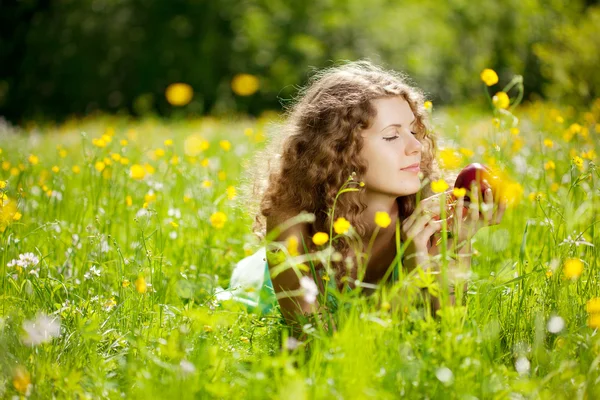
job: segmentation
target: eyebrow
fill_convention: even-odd
[[[391,124],[387,126],[380,130],[380,132],[382,132],[386,129],[393,126],[394,127],[402,127],[402,124],[398,124],[400,123],[396,124]],[[416,122],[416,118],[415,118],[410,122],[409,126],[415,123]]]

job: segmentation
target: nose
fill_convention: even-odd
[[[423,149],[423,144],[411,133],[409,133],[410,137],[406,144],[405,148],[405,152],[407,156],[417,155],[421,153]]]

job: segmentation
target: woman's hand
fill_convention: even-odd
[[[418,265],[425,265],[428,258],[428,251],[431,238],[435,233],[441,231],[440,212],[440,206],[441,196],[435,195],[420,201],[413,213],[401,223],[401,239],[403,243],[408,243],[403,258],[408,269],[411,270]]]
[[[496,208],[492,190],[488,188],[481,199],[480,191],[475,182],[473,182],[471,190],[470,203],[467,207],[464,202],[464,197],[458,197],[453,215],[449,219],[449,223],[448,230],[453,233],[456,244],[468,241],[483,227],[500,224],[507,206],[506,200],[499,200]]]

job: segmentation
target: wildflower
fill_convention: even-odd
[[[544,164],[544,169],[547,170],[555,170],[556,167],[554,162],[551,159]]]
[[[453,196],[455,196],[457,198],[464,197],[466,194],[466,189],[464,188],[454,188],[453,191]]]
[[[452,169],[457,168],[462,164],[462,159],[458,153],[454,149],[450,148],[447,148],[440,150],[439,157],[442,167],[448,169]]]
[[[227,196],[227,197],[229,200],[233,200],[236,196],[236,188],[233,186],[228,186],[226,190]]]
[[[580,169],[584,166],[583,165],[584,162],[582,158],[578,156],[574,156],[572,159],[573,163]]]
[[[589,315],[588,320],[588,326],[595,329],[599,329],[600,327],[600,314],[596,314],[598,313]]]
[[[163,157],[165,154],[165,150],[161,148],[156,148],[154,152],[154,156],[157,158]]]
[[[130,167],[130,176],[134,179],[140,180],[144,178],[146,174],[146,171],[143,166],[142,166],[138,164],[135,164]]]
[[[315,302],[316,298],[319,293],[317,286],[313,279],[307,276],[302,276],[300,279],[300,285],[303,291],[304,295],[304,299],[307,303],[312,304]]]
[[[202,183],[202,187],[204,188],[208,188],[212,187],[212,181],[210,180],[204,180]]]
[[[227,176],[225,171],[219,171],[217,175],[218,179],[221,181],[222,181],[226,180],[226,176]]]
[[[179,163],[179,157],[175,155],[170,159],[170,163],[173,165],[178,165]]]
[[[558,183],[554,182],[555,183],[552,183],[550,188],[553,192],[557,192],[559,188],[560,185]]]
[[[438,180],[431,183],[431,187],[434,193],[441,193],[447,190],[449,187],[446,181],[442,179]]]
[[[99,277],[101,274],[101,270],[97,267],[94,265],[92,265],[88,271],[84,274],[84,279],[87,280],[93,279],[95,277]]]
[[[481,72],[480,77],[483,82],[488,86],[492,86],[498,82],[498,76],[496,72],[494,70],[486,68]]]
[[[290,255],[292,256],[296,256],[299,254],[298,249],[298,243],[299,245],[298,239],[296,236],[292,235],[293,236],[288,237],[286,246]]]
[[[60,337],[60,318],[57,316],[51,317],[42,313],[39,313],[34,320],[28,320],[23,323],[23,328],[25,335],[21,338],[24,344],[33,346],[51,341],[53,337]]]
[[[445,367],[441,367],[436,370],[436,376],[441,383],[446,384],[446,385],[451,383],[453,379],[453,374],[451,370],[449,368]]]
[[[424,107],[427,111],[428,110],[432,108],[432,102],[430,101],[425,101],[424,103]]]
[[[219,143],[220,147],[225,151],[229,151],[231,148],[231,143],[227,140],[221,140]]]
[[[510,129],[510,132],[513,136],[517,136],[520,132],[519,128],[515,127],[514,127]]]
[[[543,143],[544,145],[545,146],[549,148],[553,148],[554,144],[552,140],[550,139],[544,139]]]
[[[194,134],[187,137],[184,142],[184,151],[187,156],[197,156],[201,152],[205,150],[208,146],[205,144],[206,140],[202,139],[198,134]]]
[[[109,311],[113,309],[116,305],[117,304],[114,297],[109,298],[104,304],[104,307],[106,311]]]
[[[171,139],[167,139],[164,141],[164,145],[168,147],[173,145],[173,140]]]
[[[127,195],[125,201],[127,206],[130,207],[132,204],[132,197],[129,195]]]
[[[141,274],[135,281],[134,283],[136,291],[141,294],[142,294],[146,293],[147,289],[147,285],[145,279]]]
[[[565,323],[564,319],[559,316],[552,316],[549,320],[547,324],[547,328],[550,333],[557,333],[561,332],[564,328],[565,327]]]
[[[219,211],[214,213],[213,213],[210,218],[210,222],[212,226],[218,229],[222,229],[224,225],[227,220],[227,217],[225,213]]]
[[[24,395],[28,392],[29,387],[31,383],[31,378],[29,373],[23,366],[19,366],[14,370],[13,381],[13,385],[16,391]]]
[[[591,314],[594,313],[600,313],[600,297],[596,297],[589,300],[586,304],[586,311]]]
[[[122,287],[125,288],[129,287],[130,285],[130,281],[128,279],[124,279],[122,282]]]
[[[500,91],[502,92],[498,92],[493,96],[492,100],[493,104],[496,108],[504,109],[508,108],[510,101],[508,95],[504,92]]]
[[[28,161],[33,165],[37,165],[39,163],[39,159],[38,157],[34,155],[30,155],[28,158]]]
[[[183,106],[188,104],[192,100],[193,94],[193,90],[191,86],[185,83],[173,83],[167,87],[165,92],[165,96],[167,100],[171,105],[176,106]]]
[[[334,231],[338,234],[344,234],[349,230],[350,226],[350,222],[343,217],[340,217],[334,222],[333,227]]]
[[[26,253],[20,254],[18,259],[14,259],[10,261],[7,265],[8,268],[14,267],[18,272],[22,272],[23,270],[28,268],[30,269],[29,273],[38,276],[38,270],[33,268],[33,267],[37,266],[40,260],[37,256],[30,252]]]
[[[471,150],[467,148],[459,148],[459,152],[466,157],[472,157],[474,154],[475,153]]]
[[[125,139],[121,139],[123,140],[120,140],[120,145],[122,146],[126,146],[128,143],[129,142]]]
[[[97,161],[94,166],[97,171],[101,172],[106,168],[106,164],[105,163],[101,161]]]
[[[74,165],[72,168],[72,172],[75,174],[79,174],[81,170],[79,166],[78,165]]]
[[[375,222],[378,226],[382,228],[386,228],[390,225],[391,221],[391,219],[388,213],[384,211],[377,211],[375,215]]]
[[[517,372],[521,375],[527,374],[529,372],[530,368],[530,362],[526,357],[522,356],[521,356],[516,360],[515,364],[515,368]]]
[[[189,361],[185,360],[181,360],[179,365],[181,369],[181,372],[185,375],[193,374],[196,370],[194,364]]]
[[[318,246],[322,245],[328,242],[329,238],[329,236],[327,233],[323,232],[318,232],[314,234],[312,238],[313,243],[317,245]]]
[[[244,129],[244,135],[249,137],[253,135],[254,133],[254,129],[249,127]]]
[[[249,96],[253,94],[258,90],[259,86],[259,81],[257,77],[253,75],[245,73],[241,73],[234,76],[231,82],[231,87],[234,93],[240,96]]]
[[[242,337],[241,335],[240,340],[245,343],[249,343],[250,341],[247,337],[243,336]]]
[[[583,262],[579,259],[572,258],[566,260],[563,267],[563,272],[566,279],[570,279],[574,280],[578,278],[582,274],[583,270]]]

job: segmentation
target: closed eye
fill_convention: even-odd
[[[387,141],[392,141],[398,138],[400,136],[392,136],[394,137],[384,138],[383,139]],[[410,132],[414,135],[417,135],[417,133],[412,131]]]

